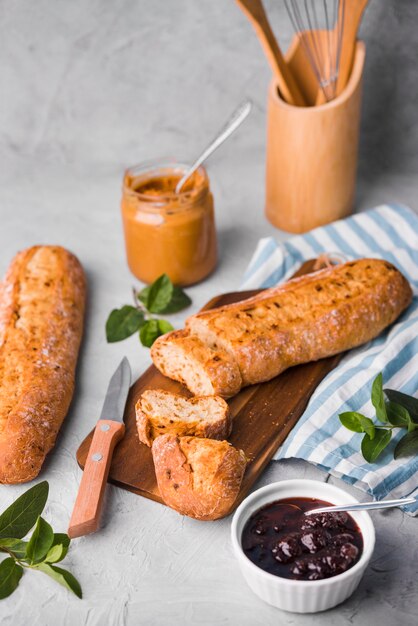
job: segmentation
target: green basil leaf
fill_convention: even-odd
[[[364,432],[360,422],[360,417],[365,417],[360,414],[355,412],[344,412],[340,414],[339,413],[339,417],[341,424],[351,431],[360,433]]]
[[[63,533],[54,533],[53,543],[44,561],[51,562],[56,562],[60,561],[64,559],[68,551],[71,542],[70,538],[67,534]],[[54,550],[56,547],[60,549],[60,554],[59,558],[56,558],[58,554],[58,550]],[[52,556],[55,560],[51,561]]]
[[[149,285],[145,287],[139,292],[135,292],[137,291],[134,289],[134,293],[136,293],[138,300],[142,302],[147,310],[149,310],[148,307],[149,294],[151,289],[151,285]]]
[[[386,411],[388,420],[391,425],[399,427],[407,428],[409,424],[410,420],[410,416],[408,412],[404,407],[397,403],[389,400],[386,404]]]
[[[180,287],[174,286],[172,294],[171,299],[164,309],[158,312],[164,314],[172,314],[180,311],[188,307],[192,302],[190,298]]]
[[[0,515],[0,538],[7,538],[11,537],[21,539],[28,533],[35,524],[37,519],[44,509],[48,495],[49,487],[47,482],[44,481],[32,487],[24,493]]]
[[[145,322],[143,313],[135,307],[129,305],[125,305],[120,309],[113,309],[109,316],[106,323],[106,334],[107,342],[110,343],[117,342],[125,339],[138,331]]]
[[[171,281],[167,275],[162,275],[155,283],[142,289],[138,294],[138,298],[150,312],[164,314],[170,314],[178,312],[189,306],[192,302],[190,298],[180,287],[172,285]],[[158,292],[158,297],[156,300],[156,292]]]
[[[388,422],[383,392],[383,378],[382,373],[379,373],[377,377],[374,380],[372,385],[371,398],[372,403],[375,408],[377,417],[381,422],[386,423]]]
[[[152,319],[147,321],[145,325],[141,328],[140,335],[140,339],[142,344],[146,347],[151,347],[156,339],[161,335],[164,334],[173,328],[169,323],[162,320]],[[167,326],[171,327],[167,330],[164,330]],[[165,322],[162,324],[160,323]]]
[[[385,389],[384,392],[389,400],[398,404],[404,407],[408,411],[411,418],[414,423],[418,424],[418,399],[414,398],[414,397],[395,390]]]
[[[368,433],[364,435],[361,445],[361,450],[364,457],[369,463],[374,463],[381,453],[386,447],[389,443],[392,435],[392,431],[388,429],[376,428],[375,433],[373,440],[369,437]]]
[[[12,552],[15,557],[19,559],[24,559],[26,555],[26,550],[28,542],[13,538],[4,538],[0,540],[0,551],[6,551]]]
[[[173,330],[174,330],[174,328],[171,323],[166,320],[162,319],[158,319],[160,320],[157,320],[158,324],[158,328],[161,335],[165,334]]]
[[[412,421],[411,417],[409,420],[407,429],[409,433],[414,431],[418,429],[418,424]]]
[[[363,432],[367,433],[372,440],[375,434],[375,428],[374,424],[372,420],[359,413],[355,412],[345,412],[341,414],[340,413],[339,418],[343,426],[352,431],[360,433]]]
[[[163,274],[152,283],[152,285],[143,289],[138,296],[145,305],[149,312],[154,313],[162,313],[171,301],[174,288],[172,283],[167,274]]]
[[[60,561],[64,558],[67,549],[61,544],[56,544],[51,547],[44,559],[44,562],[49,563],[55,563]]]
[[[62,545],[68,550],[71,541],[69,536],[67,534],[63,533],[54,533],[54,537],[53,541],[52,546],[57,545]]]
[[[401,438],[397,444],[394,451],[394,458],[396,459],[400,457],[411,456],[418,454],[418,432],[416,429],[414,432],[410,432]]]
[[[54,535],[52,528],[42,517],[39,517],[36,526],[28,543],[26,554],[33,564],[34,563],[41,561],[47,554],[53,543]]]
[[[140,331],[140,340],[143,346],[147,347],[151,347],[154,342],[158,337],[160,333],[159,334],[158,324],[157,320],[151,319],[144,324]]]
[[[69,572],[57,566],[46,563],[38,563],[35,567],[46,574],[65,587],[70,590],[81,599],[82,597],[82,593],[81,586],[73,575]]]
[[[13,558],[9,557],[4,560],[0,563],[0,599],[3,599],[11,595],[16,589],[23,574],[23,568],[15,562]]]

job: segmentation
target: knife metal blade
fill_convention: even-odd
[[[129,390],[131,383],[131,368],[128,360],[125,356],[110,379],[101,414],[99,419],[104,420],[113,420],[123,422],[124,411]]]

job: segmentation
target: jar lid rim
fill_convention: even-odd
[[[196,172],[200,172],[201,180],[200,184],[193,188],[182,191],[178,194],[173,191],[163,193],[158,196],[139,192],[126,184],[127,177],[144,177],[144,181],[166,175],[168,171],[175,172],[176,170],[184,174],[190,167],[190,165],[172,158],[145,161],[126,169],[124,176],[123,191],[132,195],[141,200],[151,204],[163,206],[166,202],[177,198],[185,200],[195,200],[209,185],[209,179],[206,170],[202,165],[197,168]]]

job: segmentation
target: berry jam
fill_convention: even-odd
[[[305,515],[305,511],[330,505],[330,503],[313,498],[289,498],[270,503],[261,508],[250,517],[243,530],[241,541],[244,552],[248,558],[260,568],[270,573],[284,578],[307,581],[328,578],[344,572],[355,564],[360,558],[363,548],[363,540],[361,532],[353,518],[346,512],[324,513]]]

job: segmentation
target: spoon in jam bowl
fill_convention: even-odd
[[[177,184],[175,190],[176,194],[179,194],[184,184],[195,171],[242,123],[251,111],[252,103],[250,100],[246,100],[236,109],[228,121],[222,129],[191,166]]]
[[[311,509],[304,512],[305,515],[324,513],[329,513],[345,511],[372,510],[389,508],[411,504],[416,502],[416,498],[412,497],[407,497],[393,500],[376,501],[361,503],[341,505],[336,505]]]

